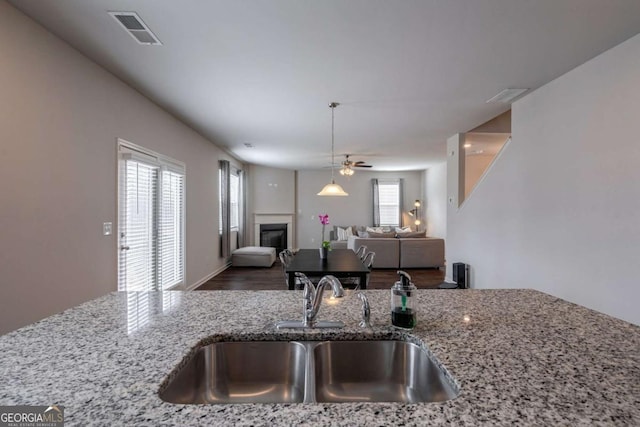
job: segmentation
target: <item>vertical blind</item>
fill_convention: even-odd
[[[159,155],[155,157],[147,153],[139,152],[121,144],[120,153],[119,202],[120,206],[119,219],[119,290],[140,291],[162,290],[184,283],[184,248],[185,244],[184,225],[184,202],[185,173],[183,166]]]

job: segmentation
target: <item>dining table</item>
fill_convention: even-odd
[[[367,277],[370,271],[352,249],[333,249],[329,251],[326,258],[321,258],[319,249],[300,249],[295,254],[291,261],[285,268],[285,272],[288,278],[288,286],[289,290],[295,289],[296,278],[295,273],[303,273],[309,277],[319,277],[327,275],[332,275],[340,279],[345,278],[354,277],[359,279],[360,289],[366,289]]]

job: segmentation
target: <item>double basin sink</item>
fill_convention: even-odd
[[[160,390],[159,397],[166,402],[184,404],[284,403],[395,402],[411,403],[444,401],[455,398],[459,392],[458,388],[440,366],[420,346],[404,341],[385,340],[381,341],[266,341],[220,342],[200,347],[185,364],[170,376],[171,380]]]

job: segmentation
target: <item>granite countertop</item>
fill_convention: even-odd
[[[265,325],[284,319],[298,319],[301,315],[301,291],[225,291],[113,293],[0,337],[0,405],[65,405],[65,425],[294,425],[298,424],[347,425],[453,424],[458,425],[640,425],[640,327],[532,290],[418,290],[419,311],[418,326],[408,334],[389,327],[389,291],[366,290],[371,304],[372,330],[359,329],[360,301],[351,295],[332,306],[322,306],[319,318],[344,321],[348,326],[341,330],[298,332],[277,331]],[[461,392],[457,398],[443,403],[406,404],[392,403],[181,405],[165,403],[156,396],[162,381],[199,342],[232,339],[371,339],[375,337],[410,338],[424,344],[458,382]]]

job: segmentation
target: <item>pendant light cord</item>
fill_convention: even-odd
[[[331,168],[332,174],[332,178],[331,182],[335,184],[334,173],[335,164],[334,145],[334,112],[336,107],[341,104],[335,102],[333,102],[329,104],[332,112],[332,125],[331,129],[332,157],[332,163]]]
[[[316,195],[321,196],[348,196],[348,194],[343,190],[341,186],[335,183],[335,175],[334,177],[335,169],[335,114],[334,110],[340,104],[336,102],[331,102],[329,105],[332,111],[331,116],[331,162],[332,160],[331,169],[331,183],[324,186],[322,190]]]
[[[334,168],[335,164],[334,155],[334,119],[335,103],[331,103],[333,104],[330,104],[332,113],[332,129],[331,133],[332,139],[332,183],[334,183]]]

